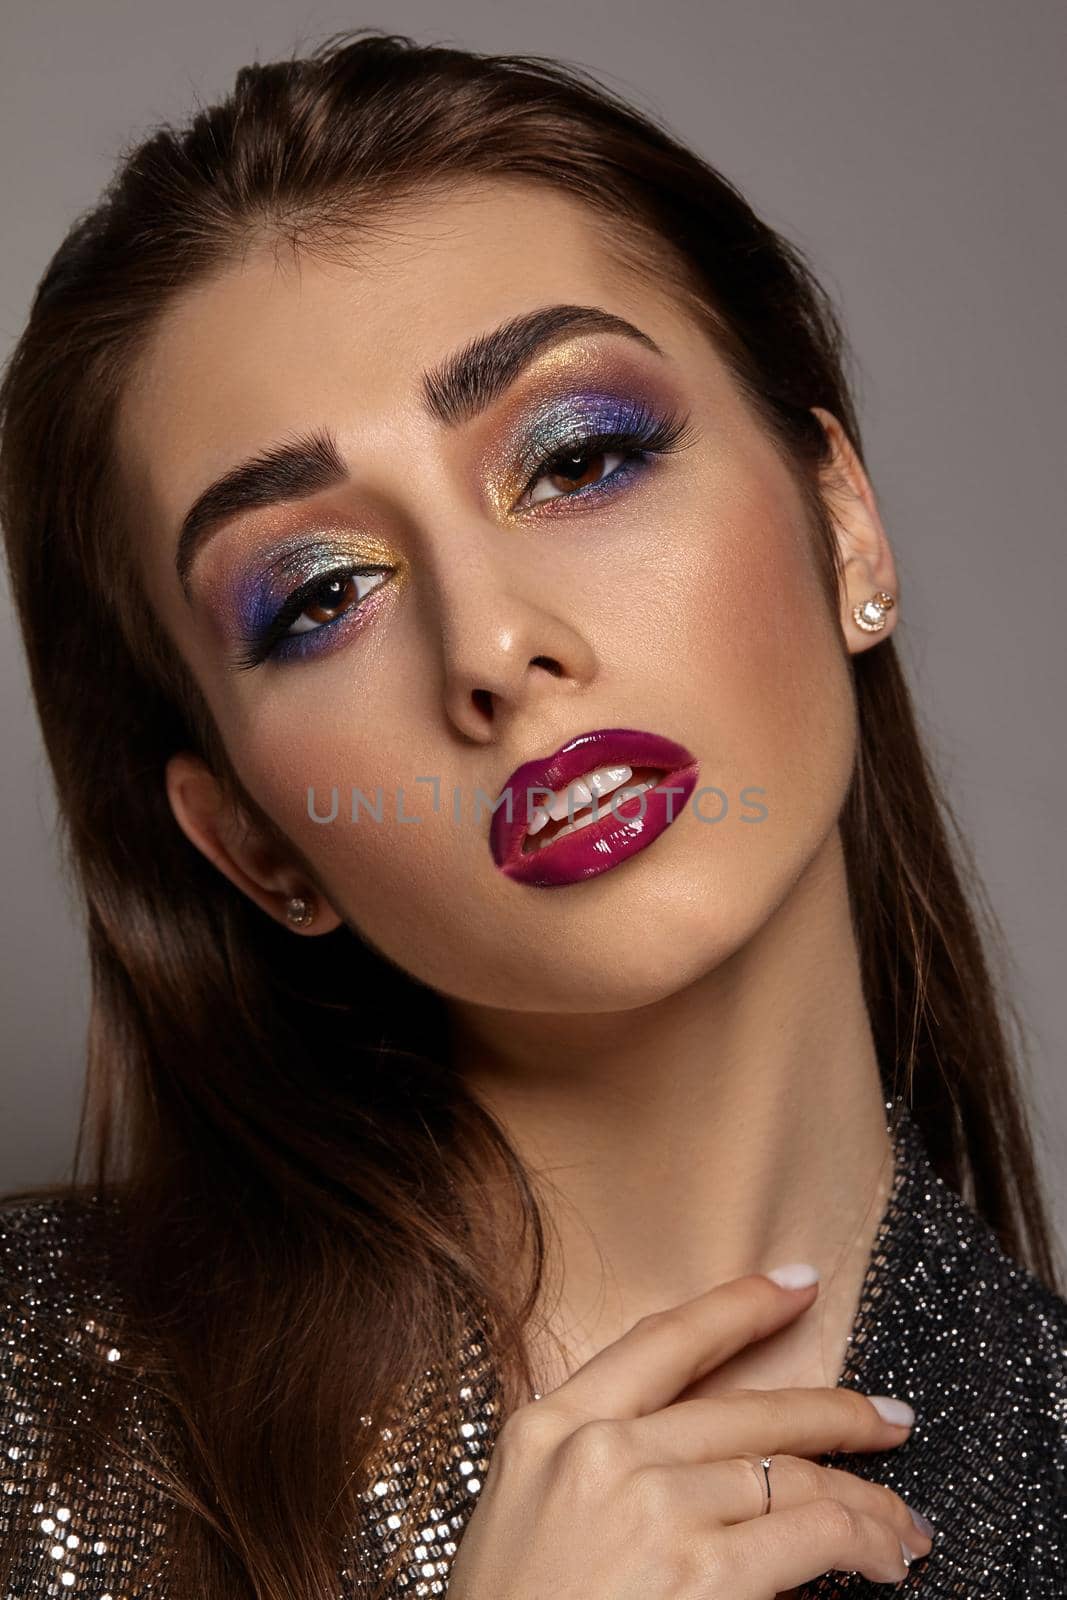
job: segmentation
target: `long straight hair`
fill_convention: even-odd
[[[531,1393],[524,1337],[545,1261],[545,1226],[531,1182],[499,1123],[471,1096],[446,1056],[443,1000],[341,928],[316,940],[294,940],[206,861],[175,824],[163,787],[166,759],[183,748],[200,753],[251,817],[271,827],[232,769],[200,692],[142,593],[132,554],[138,515],[118,470],[115,411],[136,363],[173,297],[260,244],[341,256],[384,223],[394,202],[473,179],[520,179],[577,197],[614,251],[667,287],[710,334],[804,495],[827,603],[835,607],[842,571],[819,482],[829,443],[811,408],[833,412],[863,460],[842,328],[802,253],[758,218],[729,180],[586,71],[537,56],[487,56],[360,28],[332,35],[307,56],[241,68],[226,99],[128,149],[100,202],[74,224],[45,271],[0,387],[0,506],[12,589],[58,802],[62,857],[84,912],[92,981],[85,1101],[71,1181],[20,1193],[108,1207],[130,1351],[167,1406],[174,1433],[161,1473],[175,1510],[169,1592],[186,1600],[322,1600],[333,1595],[344,1536],[359,1524],[377,1433],[357,1419],[402,1419],[412,1373],[439,1372],[447,1395],[475,1309],[501,1372],[502,1409]],[[851,658],[859,737],[854,774],[840,821],[865,994],[887,1092],[908,1100],[937,1172],[991,1224],[1005,1250],[1054,1288],[1057,1271],[1021,1084],[1025,1036],[987,953],[1004,941],[927,758],[893,640]],[[519,1248],[533,1266],[518,1288],[503,1266]],[[394,1573],[365,1572],[360,1593],[384,1594]],[[96,1422],[102,1448],[113,1420],[102,1406]],[[424,1463],[429,1485],[445,1458]]]

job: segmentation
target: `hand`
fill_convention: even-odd
[[[812,1304],[819,1288],[785,1289],[763,1274],[752,1273],[641,1320],[547,1396],[518,1408],[501,1426],[480,1495],[453,1559],[448,1600],[768,1600],[831,1569],[856,1570],[875,1582],[898,1583],[908,1572],[901,1545],[916,1555],[928,1554],[932,1541],[918,1531],[904,1502],[888,1488],[809,1459],[833,1450],[886,1451],[908,1438],[908,1426],[886,1422],[868,1397],[843,1388],[732,1389],[708,1398],[676,1400],[679,1393],[750,1343],[779,1330]],[[765,1515],[764,1475],[758,1460],[770,1455],[771,1510]]]

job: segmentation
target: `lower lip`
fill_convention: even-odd
[[[616,805],[616,816],[610,809],[611,794],[599,801],[604,813],[603,819],[593,822],[545,847],[522,853],[501,868],[512,880],[534,887],[555,887],[575,883],[612,869],[650,845],[680,816],[698,780],[698,762],[670,773],[661,774],[654,787]]]

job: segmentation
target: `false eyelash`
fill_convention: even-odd
[[[281,639],[292,622],[296,620],[316,593],[326,584],[336,579],[342,580],[392,570],[380,564],[368,565],[345,564],[319,573],[302,585],[289,596],[267,628],[259,633],[242,633],[238,636],[243,647],[234,658],[237,670],[247,670],[256,666],[268,657],[275,646]]]
[[[682,449],[692,442],[689,413],[680,416],[676,413],[659,416],[643,404],[633,414],[633,421],[624,428],[577,435],[571,441],[555,449],[540,461],[528,478],[520,494],[520,501],[550,468],[577,455],[590,455],[625,449],[632,455],[659,455]],[[576,500],[580,495],[563,497]]]

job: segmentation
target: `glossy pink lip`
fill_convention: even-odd
[[[697,781],[699,766],[692,754],[677,742],[640,730],[609,728],[578,735],[545,760],[527,762],[515,770],[500,791],[490,829],[489,844],[496,865],[513,880],[536,887],[562,886],[604,872],[648,845],[680,815]],[[652,789],[619,804],[613,816],[607,796],[601,803],[605,816],[541,849],[523,852],[523,842],[529,826],[528,817],[547,797],[531,790],[563,791],[572,780],[598,767],[623,765],[661,769],[664,778]],[[505,797],[510,789],[512,798],[510,822]]]

